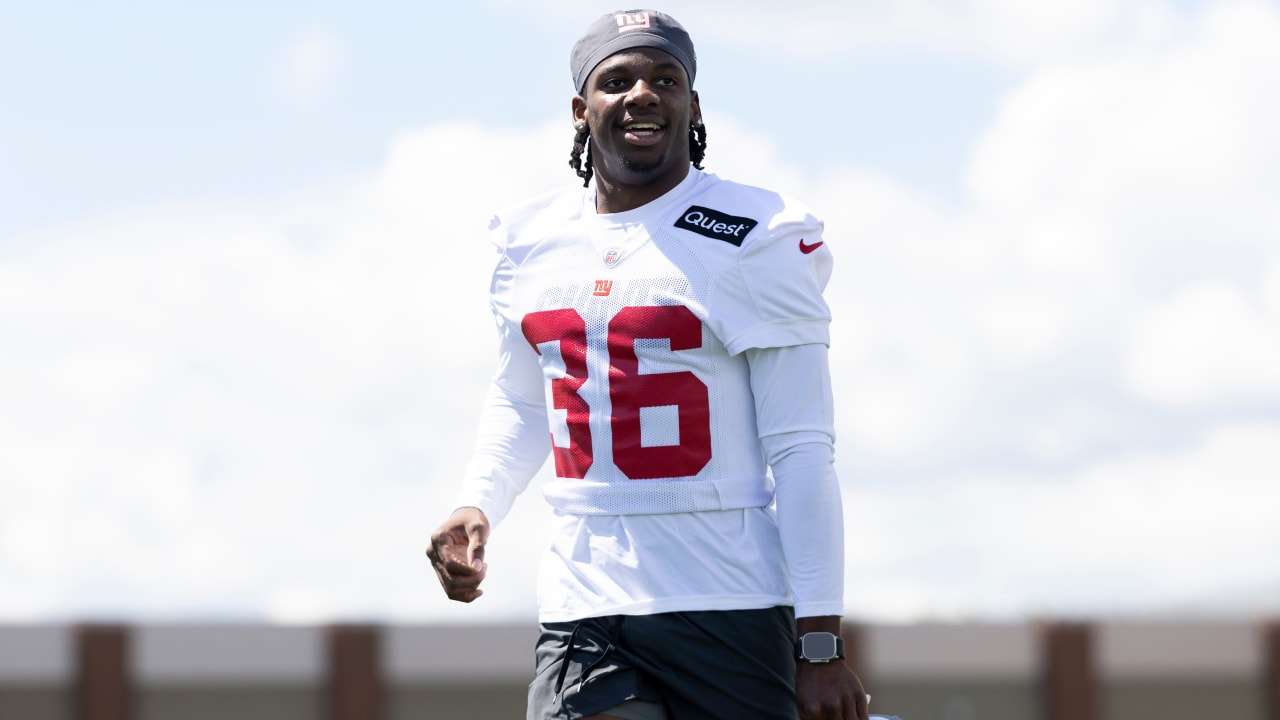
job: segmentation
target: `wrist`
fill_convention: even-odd
[[[812,632],[801,635],[795,644],[795,658],[802,663],[823,664],[844,659],[845,655],[843,639],[839,636],[829,632]]]
[[[801,665],[814,664],[827,664],[845,657],[844,643],[841,634],[841,616],[813,616],[796,619],[797,637],[795,644],[795,657]]]
[[[797,636],[812,632],[829,632],[840,636],[841,632],[842,619],[839,615],[827,615],[825,616],[814,616],[797,618],[796,622]]]

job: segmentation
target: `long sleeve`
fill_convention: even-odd
[[[506,516],[518,495],[526,489],[530,481],[545,461],[551,447],[550,433],[544,397],[542,373],[536,355],[522,337],[510,332],[500,333],[499,365],[482,409],[475,446],[457,498],[457,507],[469,506],[481,509],[494,527]]]
[[[839,484],[834,468],[834,414],[826,345],[809,344],[796,346],[747,350],[747,357],[751,370],[751,384],[756,400],[758,426],[761,442],[776,483],[777,516],[797,617],[843,615],[844,561],[843,515]]]
[[[518,495],[523,492],[546,458],[550,447],[546,413],[541,403],[529,404],[496,380],[491,385],[483,408],[474,451],[466,470],[456,503],[457,507],[477,507],[484,512],[492,526],[496,526],[509,511]]]

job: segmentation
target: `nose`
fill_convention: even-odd
[[[625,101],[627,106],[646,105],[652,105],[658,103],[658,95],[652,86],[643,79],[637,79],[628,92]]]

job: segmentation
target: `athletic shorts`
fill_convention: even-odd
[[[630,700],[660,705],[670,720],[796,720],[794,639],[795,623],[792,607],[777,607],[758,610],[705,611],[591,618],[578,621],[543,624],[536,651],[536,676],[529,688],[528,720],[574,720],[609,710]]]

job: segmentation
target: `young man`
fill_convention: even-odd
[[[491,301],[500,332],[499,367],[484,408],[479,437],[454,514],[434,533],[428,554],[449,598],[468,603],[481,596],[486,539],[550,452],[556,472],[543,491],[554,512],[553,535],[539,571],[540,635],[528,713],[529,720],[586,718],[768,720],[868,718],[862,684],[843,662],[838,637],[843,600],[843,545],[840,494],[833,468],[833,419],[827,355],[829,312],[822,295],[832,264],[819,219],[777,193],[724,181],[701,170],[706,133],[693,83],[697,62],[691,39],[675,20],[653,10],[610,13],[592,25],[572,50],[574,147],[571,158],[584,187],[555,192],[495,216],[490,229],[501,254],[492,280]]]

